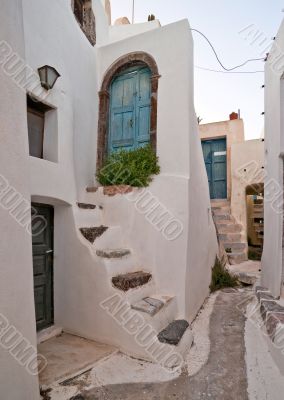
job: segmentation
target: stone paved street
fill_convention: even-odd
[[[171,400],[175,399],[182,400],[248,400],[247,387],[244,335],[245,323],[245,317],[236,307],[247,295],[246,291],[242,292],[233,290],[219,292],[216,300],[210,322],[210,336],[211,346],[208,360],[196,375],[189,377],[185,374],[176,379],[169,382],[156,384],[131,384],[111,385],[96,389],[82,394],[82,396],[76,396],[76,400]]]

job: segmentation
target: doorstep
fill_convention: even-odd
[[[50,327],[49,327],[38,332],[37,333],[37,344],[43,343],[44,342],[54,337],[59,336],[62,334],[62,327],[59,327],[54,325]]]
[[[112,346],[85,339],[81,337],[65,333],[62,333],[61,335],[48,340],[38,345],[38,353],[42,356],[46,358],[47,366],[39,374],[40,387],[46,387],[52,384],[59,383],[72,378],[84,372],[93,367],[96,362],[118,351]]]

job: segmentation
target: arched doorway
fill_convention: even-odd
[[[151,101],[151,70],[147,67],[139,65],[127,69],[114,77],[110,87],[110,104],[109,117],[108,136],[107,140],[108,144],[107,153],[110,154],[121,149],[135,149],[144,145],[150,143],[150,123]]]
[[[248,252],[248,258],[252,260],[261,260],[262,253],[263,249],[264,229],[264,209],[263,205],[264,199],[264,183],[259,183],[257,184],[253,184],[246,187],[246,200],[247,222],[247,230]]]
[[[144,52],[133,52],[121,57],[111,65],[105,74],[99,94],[99,105],[98,138],[97,151],[97,168],[101,167],[109,152],[117,146],[138,146],[144,143],[150,143],[154,151],[156,151],[157,131],[157,105],[158,81],[160,77],[157,65],[152,56]],[[139,86],[139,82],[143,85],[142,96],[134,91],[135,99],[132,105],[133,109],[133,117],[141,112],[141,118],[134,120],[127,108],[127,100],[133,91],[132,88],[134,83]],[[116,94],[118,97],[118,104],[123,106],[121,110],[117,110],[120,115],[115,122]],[[131,75],[131,71],[136,77],[132,82],[127,80]],[[113,128],[112,123],[119,125],[118,134]],[[124,97],[124,89],[126,99],[123,104],[121,101]],[[142,113],[146,114],[146,118],[142,117]],[[134,139],[132,144],[130,139]],[[142,132],[141,136],[138,131]],[[115,142],[118,137],[119,141]],[[123,93],[121,88],[123,85]],[[125,114],[123,118],[121,114]]]

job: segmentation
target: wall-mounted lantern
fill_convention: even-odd
[[[60,76],[60,75],[55,68],[47,65],[46,65],[39,68],[38,69],[41,85],[43,87],[47,90],[49,90],[53,88],[57,80]]]

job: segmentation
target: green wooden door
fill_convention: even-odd
[[[226,141],[225,137],[220,139],[202,140],[202,146],[205,164],[207,173],[211,199],[227,199],[227,160]]]
[[[54,212],[53,207],[41,204],[32,204],[32,238],[33,260],[34,282],[34,293],[37,331],[41,330],[53,324],[54,320],[53,299],[53,226]]]
[[[151,74],[149,69],[144,67],[133,67],[115,77],[111,84],[110,95],[110,115],[108,141],[108,152],[112,153],[120,149],[131,150],[141,147],[150,142],[150,123],[151,101]]]

